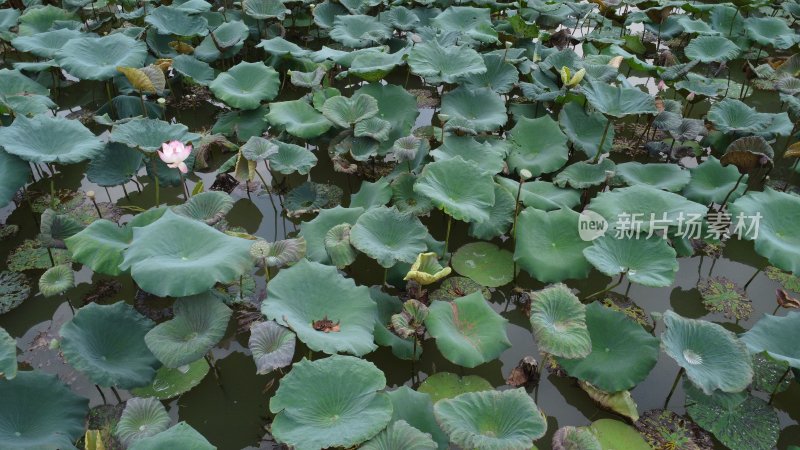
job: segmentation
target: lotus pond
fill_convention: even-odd
[[[488,2],[327,0],[317,4],[299,1],[0,0],[0,260],[0,450],[13,449],[532,449],[797,449],[800,444],[800,237],[799,175],[800,64],[797,2],[629,0]]]

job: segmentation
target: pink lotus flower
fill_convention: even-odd
[[[170,141],[170,142],[162,144],[162,149],[158,152],[162,161],[166,163],[169,168],[177,168],[184,174],[188,172],[188,168],[184,161],[190,156],[192,149],[192,144],[186,145],[178,141]]]
[[[667,87],[666,83],[662,80],[661,79],[657,85],[658,92],[659,91],[664,91],[668,88]]]

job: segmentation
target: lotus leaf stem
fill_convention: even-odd
[[[770,398],[768,402],[768,404],[772,404],[775,396],[778,392],[780,386],[786,378],[791,370],[791,366],[788,366],[786,370],[776,384],[775,387],[771,393]]]
[[[758,268],[756,272],[752,275],[744,285],[743,288],[743,290],[747,290],[747,289],[749,286],[754,280],[762,270],[761,268]]]
[[[625,274],[626,273],[622,273],[619,278],[617,282],[605,288],[590,295],[585,298],[587,300],[603,294],[615,288],[621,284],[624,278]]]
[[[118,402],[118,404],[122,404],[123,402],[118,392],[114,386],[110,386],[110,389],[115,396]]]
[[[451,230],[452,222],[452,216],[448,215],[448,219],[446,233],[445,243],[443,252],[442,257],[444,258],[447,254],[449,246],[449,242]]]
[[[602,135],[600,143],[598,147],[598,150],[592,162],[597,163],[600,157],[603,153],[603,149],[611,123],[611,119],[607,118],[607,122]]]
[[[665,402],[663,408],[665,410],[667,409],[669,402],[675,390],[682,375],[684,374],[685,370],[682,366],[677,374],[670,390],[665,400]]]
[[[95,386],[97,390],[100,395],[103,402],[103,405],[108,405],[107,400],[102,390],[99,385],[95,384],[94,386]]]

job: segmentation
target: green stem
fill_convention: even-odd
[[[155,159],[151,155],[151,167],[153,171],[152,177],[153,177],[155,184],[155,206],[157,207],[160,203],[160,185],[159,180],[157,174],[157,168]]]
[[[786,378],[791,370],[791,366],[789,366],[784,373],[777,383],[771,394],[769,399],[768,404],[772,404],[775,396],[778,392],[778,390],[783,382]]]
[[[605,288],[586,297],[586,300],[593,298],[597,296],[605,293],[615,288],[621,284],[624,278],[625,274],[623,272],[617,282]]]
[[[593,163],[596,163],[604,152],[603,151],[603,147],[605,143],[609,129],[611,124],[611,120],[607,118],[607,123],[604,129],[602,137],[599,145],[598,150],[593,160]]]
[[[442,256],[444,258],[448,252],[450,235],[451,231],[452,221],[452,216],[448,215],[448,221],[447,225],[446,234],[445,244]]]
[[[678,373],[677,374],[672,386],[665,400],[665,402],[663,408],[665,410],[667,409],[669,402],[675,390],[680,379],[684,372],[684,368],[681,367]]]

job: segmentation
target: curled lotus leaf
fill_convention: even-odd
[[[494,187],[495,199],[494,205],[489,210],[489,218],[482,222],[471,222],[468,231],[469,235],[476,238],[484,240],[489,240],[507,233],[511,227],[513,223],[516,204],[514,196],[499,184],[495,183]]]
[[[287,239],[277,241],[270,244],[270,250],[268,254],[265,258],[266,265],[270,267],[282,267],[293,264],[305,257],[307,246],[306,240],[302,237]]]
[[[404,305],[399,298],[388,294],[382,291],[380,286],[374,286],[370,288],[370,295],[377,306],[378,317],[374,328],[375,341],[378,345],[390,347],[393,354],[398,358],[405,360],[418,360],[421,355],[423,350],[421,345],[415,345],[413,339],[406,339],[399,336],[392,327],[392,319],[394,315],[402,313]]]
[[[209,87],[216,97],[232,107],[244,110],[250,110],[258,108],[262,101],[274,99],[277,95],[280,87],[279,75],[274,69],[261,62],[252,63],[243,61],[228,70],[219,74],[214,81],[210,83]]]
[[[680,316],[672,311],[666,311],[663,316],[666,329],[661,338],[661,348],[685,370],[689,380],[709,395],[716,390],[727,392],[739,392],[746,388],[752,381],[754,375],[751,358],[744,343],[732,333],[719,325],[704,320],[688,319]]]
[[[360,121],[354,125],[353,133],[356,139],[361,138],[361,139],[368,138],[379,142],[383,142],[389,140],[389,134],[392,130],[392,124],[388,121],[378,117],[371,117],[371,118]]]
[[[336,96],[327,99],[320,110],[326,118],[338,126],[344,128],[348,128],[361,121],[368,119],[377,115],[379,110],[377,100],[371,96],[364,94],[359,94],[352,97]]]
[[[333,265],[341,269],[353,263],[356,259],[357,253],[350,242],[350,237],[351,225],[347,223],[342,223],[331,228],[325,235],[324,242],[325,250]]]
[[[433,283],[449,275],[452,270],[450,267],[443,267],[439,261],[438,255],[433,252],[428,252],[424,253],[420,253],[417,257],[411,268],[404,278],[405,281],[412,280],[417,282],[421,285],[425,285]]]
[[[439,301],[433,302],[429,308],[429,313],[425,323],[429,333],[436,341],[437,346],[445,358],[454,363],[466,367],[475,367],[496,358],[511,346],[506,329],[507,320],[492,309],[480,293],[476,292],[456,299],[451,302]]]
[[[19,190],[28,182],[30,175],[30,167],[28,163],[18,156],[9,154],[0,147],[0,206],[5,207],[14,197]]]
[[[277,153],[279,149],[277,143],[274,142],[259,136],[252,136],[247,141],[240,149],[242,156],[249,161],[257,161],[264,160]]]
[[[392,204],[402,212],[420,216],[429,213],[433,207],[431,200],[426,196],[413,190],[417,179],[415,175],[408,173],[403,173],[393,180],[391,184],[392,192]]]
[[[589,428],[583,427],[566,426],[558,429],[553,436],[551,445],[553,450],[602,450],[601,444]]]
[[[275,370],[288,366],[291,362],[294,355],[296,342],[295,335],[286,328],[273,321],[267,321],[254,323],[250,329],[250,337],[248,342],[248,346],[255,362],[258,374],[267,374]]]
[[[589,383],[581,380],[578,384],[588,395],[591,399],[598,403],[602,407],[628,418],[634,422],[640,418],[637,410],[637,405],[633,399],[629,391],[625,390],[613,393],[609,393],[598,389]]]
[[[407,339],[424,335],[424,322],[428,315],[429,311],[426,305],[414,299],[410,299],[403,303],[403,307],[401,312],[391,317],[391,327],[394,332],[403,339]]]
[[[585,307],[566,285],[560,283],[531,294],[530,321],[539,350],[556,356],[568,358],[579,358],[584,357],[590,353],[592,349],[589,333],[586,324],[586,318]]]
[[[451,159],[429,163],[424,167],[414,186],[414,191],[430,199],[433,204],[455,219],[470,222],[481,222],[489,219],[489,209],[494,205],[495,201],[492,176],[482,170],[477,166],[460,158],[456,157]]]
[[[69,264],[61,264],[52,267],[46,271],[42,275],[39,280],[39,290],[42,295],[49,297],[61,294],[75,286],[74,273]]]
[[[505,285],[511,282],[514,276],[514,266],[512,253],[493,244],[486,242],[472,242],[461,247],[454,253],[451,262],[454,270],[461,275],[466,276],[486,287],[497,287]]]
[[[41,113],[30,119],[22,115],[18,116],[10,126],[0,128],[0,142],[3,142],[3,149],[9,154],[15,155],[26,161],[37,163],[48,163],[71,164],[91,159],[104,149],[104,144],[88,129],[77,120],[72,120],[61,117],[50,117]]]
[[[570,141],[590,158],[594,158],[597,153],[610,153],[614,142],[615,130],[611,126],[606,132],[606,125],[610,119],[597,112],[586,112],[578,102],[568,102],[559,113],[558,121]],[[606,140],[603,140],[604,131],[606,135]],[[599,149],[602,141],[603,148]]]
[[[449,435],[452,442],[463,448],[477,448],[489,450],[530,450],[533,442],[545,434],[547,424],[544,416],[524,389],[520,388],[503,391],[492,390],[479,392],[466,393],[451,399],[444,399],[434,404],[434,414],[442,429]]]
[[[428,434],[432,437],[437,444],[439,450],[446,450],[449,446],[449,439],[436,422],[433,410],[433,403],[430,395],[421,391],[415,391],[405,385],[387,393],[391,400],[393,407],[392,423],[399,421],[404,421],[418,430]],[[490,385],[487,389],[491,389]],[[472,376],[474,378],[480,377]]]
[[[113,142],[108,142],[103,151],[99,152],[90,162],[86,174],[88,179],[100,186],[107,187],[125,184],[131,180],[139,171],[143,163],[144,155],[140,152],[124,144]]]
[[[166,410],[160,401],[152,397],[145,398],[135,397],[126,401],[124,409],[114,432],[115,436],[126,446],[131,446],[134,442],[159,433],[166,430],[169,426],[171,420]]]
[[[140,67],[144,64],[147,54],[147,48],[144,42],[127,36],[123,33],[115,33],[100,37],[87,35],[70,39],[55,53],[55,60],[65,71],[77,78],[87,80],[106,80],[117,75],[117,67]]]
[[[335,355],[314,361],[302,360],[294,364],[291,371],[283,377],[275,394],[270,400],[270,411],[276,415],[272,425],[272,433],[276,440],[302,450],[332,447],[352,447],[373,437],[386,427],[392,416],[392,405],[388,396],[380,391],[386,387],[385,375],[372,363],[355,357]]]
[[[392,450],[397,449],[420,450],[436,450],[438,447],[429,434],[416,429],[403,420],[399,420],[392,423],[383,431],[360,447],[365,450]]]
[[[214,450],[217,448],[212,445],[197,431],[189,425],[184,422],[180,422],[174,426],[155,435],[138,440],[128,449],[133,450],[157,450],[169,448],[183,448],[195,450]]]
[[[231,210],[234,204],[233,198],[225,192],[217,191],[210,191],[197,194],[193,196],[186,202],[180,205],[173,207],[171,210],[177,214],[191,218],[205,223],[209,225],[213,225],[224,219],[226,214]]]
[[[601,272],[609,276],[614,276],[624,273],[630,281],[650,287],[662,287],[671,285],[674,281],[679,265],[676,258],[676,252],[662,237],[654,236],[647,238],[618,238],[610,233],[593,241],[592,245],[583,249],[583,254],[590,263]]]
[[[394,266],[398,262],[413,263],[418,255],[428,249],[425,241],[427,230],[417,217],[399,212],[396,208],[377,207],[368,210],[358,218],[351,230],[350,240],[354,247],[377,261],[382,267],[387,268]]]
[[[55,248],[65,248],[64,240],[74,235],[83,230],[84,225],[76,219],[67,214],[60,214],[49,208],[42,213],[40,220],[40,233],[37,237],[45,246]]]
[[[766,113],[761,113],[739,100],[728,98],[712,105],[707,115],[708,121],[712,123],[719,131],[726,133],[732,133],[736,132],[745,133],[755,133],[760,132],[768,128],[772,123],[773,119],[773,115]]]
[[[145,343],[145,336],[155,324],[149,319],[141,315],[130,306],[121,301],[110,305],[102,305],[91,303],[79,309],[74,317],[60,328],[61,347],[65,360],[100,386],[117,386],[127,389],[144,386],[152,381],[160,363],[150,351]],[[115,335],[113,340],[108,338]]]
[[[307,242],[307,256],[309,260],[327,264],[331,261],[325,246],[325,242],[326,234],[333,228],[338,225],[345,223],[351,225],[355,224],[359,216],[364,213],[365,209],[361,207],[353,208],[346,208],[339,206],[333,208],[321,210],[319,214],[313,219],[307,222],[301,223],[299,235],[305,238]]]
[[[384,177],[374,182],[362,181],[359,191],[351,195],[350,207],[363,207],[367,209],[378,206],[384,206],[390,202],[392,194],[392,190],[388,182]]]
[[[726,150],[720,161],[723,166],[733,165],[738,169],[740,173],[747,173],[759,168],[768,167],[772,166],[774,157],[774,151],[769,143],[762,136],[746,136],[733,141]]]
[[[208,363],[205,359],[201,358],[188,365],[177,368],[170,368],[163,366],[157,370],[156,375],[151,384],[143,387],[133,389],[131,392],[140,397],[154,397],[163,400],[173,398],[191,390],[201,382],[209,372],[210,368]]]
[[[173,306],[174,317],[157,325],[148,332],[145,337],[145,342],[152,353],[166,366],[172,368],[177,368],[191,363],[207,354],[224,336],[232,311],[217,297],[210,292],[197,295],[179,298]]]
[[[490,300],[491,294],[488,288],[481,285],[470,278],[457,276],[453,276],[445,279],[440,285],[438,289],[428,294],[431,301],[439,300],[444,301],[450,301],[470,294],[474,292],[480,292],[486,300]]]
[[[741,336],[741,340],[753,354],[765,351],[773,358],[787,363],[794,368],[800,368],[800,353],[795,345],[793,345],[794,339],[799,333],[798,323],[800,323],[800,312],[791,311],[785,316],[765,315],[748,331]]]
[[[317,164],[318,159],[312,152],[305,147],[274,140],[272,141],[277,147],[277,151],[273,152],[266,157],[269,164],[270,169],[278,172],[282,174],[291,174],[296,172],[301,175],[307,175],[311,169]]]
[[[608,223],[610,229],[621,229],[626,226],[625,217],[631,218],[631,214],[640,214],[641,229],[649,232],[651,216],[655,219],[654,224],[668,226],[674,228],[694,217],[699,220],[706,216],[707,207],[701,204],[690,201],[678,194],[668,192],[646,185],[637,185],[624,188],[619,188],[600,193],[589,204],[588,209],[597,213],[604,217]]]

